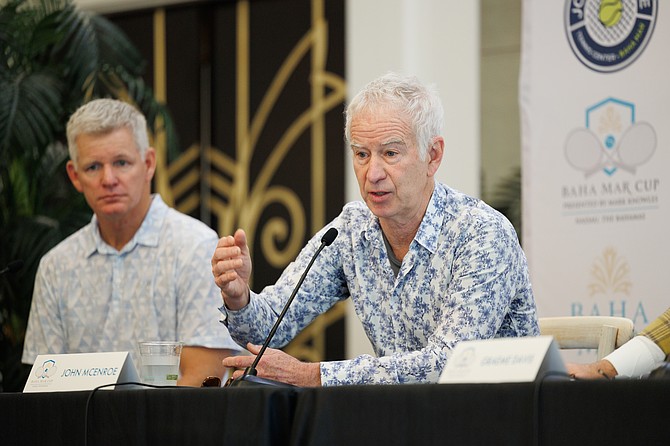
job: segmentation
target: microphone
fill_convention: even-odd
[[[263,385],[285,387],[294,387],[293,385],[265,378],[258,377],[256,368],[261,358],[275,334],[287,311],[311,267],[323,248],[332,244],[338,234],[337,228],[330,228],[322,237],[320,246],[312,257],[309,263],[279,315],[274,325],[266,338],[253,363],[245,369],[244,374],[231,382],[226,386],[233,387],[256,385]]]
[[[0,276],[1,276],[8,273],[14,273],[22,268],[24,263],[23,260],[15,260],[10,262],[7,266],[1,269],[0,270]]]

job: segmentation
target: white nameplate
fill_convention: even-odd
[[[567,373],[554,338],[551,336],[536,336],[538,337],[502,338],[484,340],[464,341],[458,344],[440,376],[439,383],[488,383],[511,382],[531,382],[536,380],[538,376],[547,372]]]
[[[138,374],[129,352],[106,352],[104,353],[50,354],[38,355],[36,359],[24,388],[24,392],[46,392],[91,390],[103,385],[125,382],[139,382]],[[113,390],[114,386],[103,388]]]

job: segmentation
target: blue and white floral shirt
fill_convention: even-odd
[[[350,360],[320,363],[322,385],[436,382],[453,349],[459,341],[500,337],[530,336],[539,334],[535,304],[528,275],[526,259],[513,228],[507,219],[480,200],[465,195],[437,182],[422,222],[396,277],[390,265],[379,221],[361,201],[346,204],[341,214],[312,238],[293,263],[287,267],[275,285],[267,287],[259,294],[251,292],[250,304],[237,312],[221,308],[226,315],[228,327],[234,339],[243,345],[247,342],[262,343],[318,246],[322,236],[329,227],[336,227],[340,233],[332,245],[324,248],[314,264],[273,339],[273,346],[283,346],[319,315],[341,300],[350,298],[378,357],[363,355]]]

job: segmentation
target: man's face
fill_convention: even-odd
[[[414,136],[408,119],[396,111],[382,108],[363,112],[353,117],[350,128],[351,132],[351,147],[353,155],[353,164],[361,195],[371,212],[379,218],[382,224],[407,225],[418,225],[422,218],[433,188],[433,176],[441,161],[443,141],[440,137],[429,151],[425,160],[420,160]]]
[[[155,168],[155,153],[152,148],[148,149],[144,160],[142,160],[129,128],[123,127],[104,134],[83,134],[77,137],[78,157],[76,169],[72,161],[68,162],[67,169],[69,177],[77,190],[83,193],[88,204],[99,219],[118,220],[138,217],[143,218],[150,200],[150,184]]]

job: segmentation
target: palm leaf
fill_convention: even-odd
[[[62,88],[62,83],[50,73],[43,73],[34,73],[18,77],[12,82],[1,82],[0,87],[2,93],[0,100],[0,157],[4,160],[12,156],[23,156],[22,151],[29,150],[33,151],[45,146],[63,129],[58,118],[62,115],[62,108],[60,102]]]
[[[101,54],[104,55],[104,63],[109,66],[116,67],[121,67],[128,73],[134,77],[139,78],[143,75],[146,68],[146,62],[143,58],[138,50],[132,43],[124,33],[120,31],[118,27],[104,17],[95,15],[90,18],[90,24],[96,35]]]
[[[492,206],[503,214],[510,220],[520,239],[522,232],[522,210],[521,187],[522,174],[520,167],[516,167],[508,176],[503,178],[496,186],[491,201]]]

